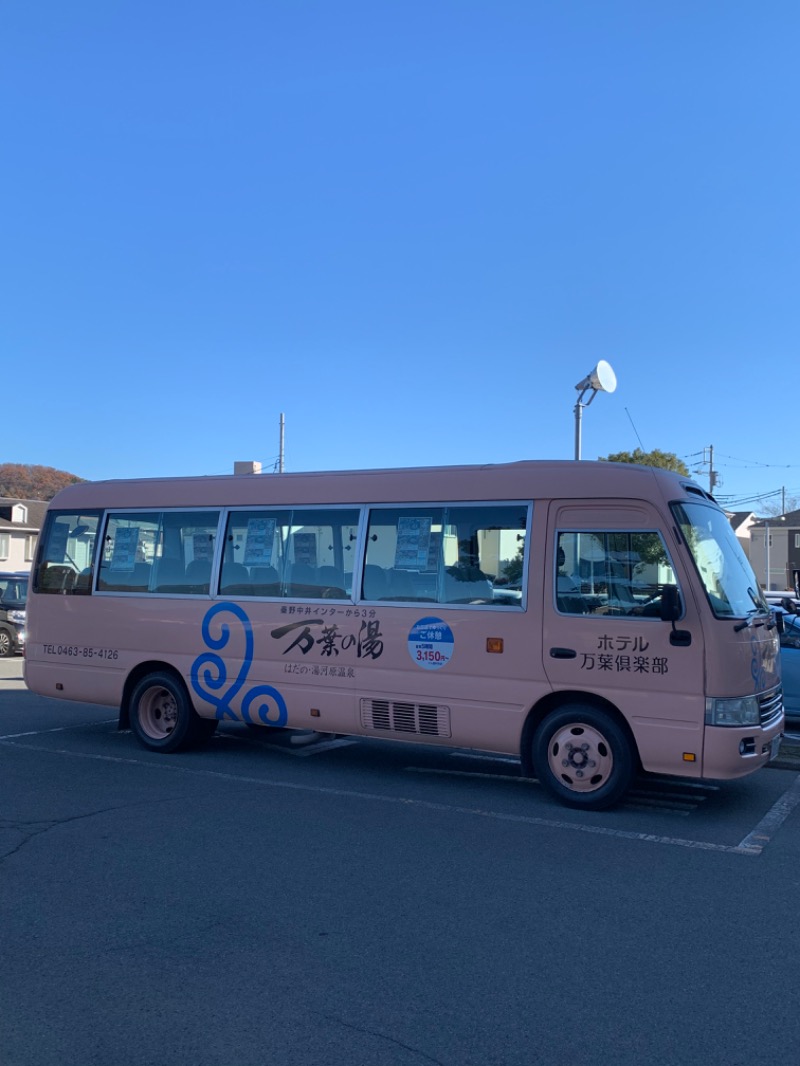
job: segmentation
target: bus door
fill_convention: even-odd
[[[572,692],[578,702],[582,693],[597,695],[619,709],[633,731],[645,769],[670,773],[683,761],[686,774],[700,776],[705,712],[702,627],[682,562],[677,560],[673,533],[646,502],[602,500],[597,502],[551,501],[548,516],[548,561],[544,580],[543,665],[552,689]],[[662,590],[669,585],[677,585],[683,609],[681,619],[673,625],[660,618]]]

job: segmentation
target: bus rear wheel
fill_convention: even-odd
[[[146,676],[137,683],[130,697],[130,726],[138,741],[148,749],[165,753],[171,753],[202,742],[210,737],[216,728],[217,722],[199,717],[193,707],[187,691],[180,679],[166,672],[156,672]]]
[[[636,769],[636,760],[632,742],[623,727],[607,713],[587,704],[573,703],[554,711],[541,722],[533,736],[532,755],[535,774],[542,785],[564,805],[585,810],[606,809],[618,803],[631,785]]]

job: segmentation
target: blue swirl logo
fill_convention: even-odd
[[[232,709],[231,702],[244,688],[253,661],[254,643],[252,625],[248,616],[239,605],[229,602],[221,602],[214,605],[207,611],[202,624],[203,643],[211,650],[198,656],[192,664],[190,678],[193,689],[202,699],[216,706],[215,717],[220,720],[230,719],[280,728],[286,725],[288,713],[284,698],[276,688],[266,684],[253,686],[244,695],[241,705],[241,716]],[[225,660],[219,653],[230,643],[232,632],[230,623],[219,615],[231,615],[240,623],[245,643],[242,665],[236,678],[230,680]]]

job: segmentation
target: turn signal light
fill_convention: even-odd
[[[486,649],[488,653],[503,653],[503,638],[488,637],[486,643]]]

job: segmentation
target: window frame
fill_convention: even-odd
[[[300,504],[255,504],[179,506],[121,506],[89,509],[97,516],[97,531],[92,559],[91,584],[81,590],[83,594],[105,596],[218,600],[229,599],[246,602],[300,603],[309,604],[328,602],[328,598],[285,595],[282,577],[281,595],[242,595],[221,592],[224,557],[230,521],[239,513],[256,513],[286,515],[314,513],[349,512],[358,522],[345,523],[355,526],[355,534],[351,593],[344,597],[329,598],[332,604],[373,605],[404,607],[417,612],[421,609],[496,611],[515,614],[527,612],[528,603],[528,583],[530,577],[534,500],[504,499],[500,500],[437,500],[370,503]],[[484,603],[448,602],[438,599],[441,590],[437,582],[437,598],[430,600],[375,600],[362,595],[368,545],[367,534],[371,514],[383,511],[406,512],[439,510],[444,514],[461,509],[493,511],[508,507],[524,509],[525,523],[518,533],[525,539],[520,601]],[[208,592],[159,592],[148,589],[119,590],[98,588],[100,570],[110,523],[121,516],[145,515],[150,516],[204,514],[215,511],[218,515]],[[37,571],[45,540],[39,535],[35,567]],[[60,509],[49,514],[69,514],[67,509]]]
[[[357,518],[355,522],[345,523],[355,527],[354,566],[350,572],[354,588],[363,540],[364,505],[349,503],[337,504],[314,504],[236,505],[223,508],[223,517],[220,550],[218,554],[219,572],[213,584],[213,596],[253,602],[263,601],[284,603],[293,602],[308,604],[330,603],[350,604],[354,602],[352,595],[324,597],[296,596],[285,594],[287,566],[289,559],[287,549],[288,539],[284,541],[278,524],[274,534],[280,537],[283,554],[280,567],[276,567],[281,591],[279,595],[234,596],[219,591],[223,574],[223,555],[229,529],[230,517],[239,514],[251,514],[255,513],[289,515],[292,519],[296,513],[317,512],[328,515],[334,512],[350,512]],[[289,521],[289,538],[294,535],[291,531],[296,523]],[[348,573],[343,566],[342,577]]]
[[[372,503],[363,505],[364,523],[359,555],[360,571],[353,587],[358,594],[354,601],[358,604],[378,604],[382,607],[403,607],[414,610],[448,610],[497,611],[516,615],[527,611],[533,517],[535,500],[508,499],[498,500],[457,500],[437,500]],[[442,511],[445,526],[448,512],[458,509],[499,509],[505,507],[525,508],[525,528],[520,531],[525,537],[525,550],[523,554],[523,569],[521,581],[521,598],[519,604],[506,602],[480,603],[448,602],[439,598],[440,586],[437,576],[437,598],[430,600],[397,600],[368,598],[363,596],[364,569],[366,568],[369,543],[367,539],[371,515],[380,511],[407,512],[411,515],[414,510]]]
[[[204,599],[216,598],[218,594],[213,591],[218,585],[217,573],[219,562],[218,546],[224,530],[225,508],[221,506],[205,505],[206,506],[144,507],[118,507],[106,509],[102,517],[101,532],[97,538],[93,563],[92,585],[91,590],[93,594],[103,597],[111,596],[159,598]],[[128,591],[98,588],[100,576],[100,565],[110,522],[114,517],[136,515],[193,514],[207,514],[216,511],[218,516],[212,558],[208,592],[160,592],[147,589],[133,589]]]
[[[618,527],[606,528],[593,527],[589,528],[557,527],[554,531],[554,546],[552,568],[552,603],[555,614],[561,618],[599,619],[607,622],[609,617],[641,620],[646,621],[660,621],[660,613],[650,614],[606,614],[595,611],[579,612],[564,611],[558,605],[558,588],[559,566],[558,559],[561,537],[565,535],[620,536],[643,536],[655,534],[660,540],[667,560],[666,564],[671,571],[680,596],[682,607],[681,618],[685,613],[685,594],[681,587],[676,568],[663,531],[657,528],[622,528]],[[583,598],[586,594],[579,587],[577,594]],[[608,558],[607,553],[604,558],[604,564]]]

